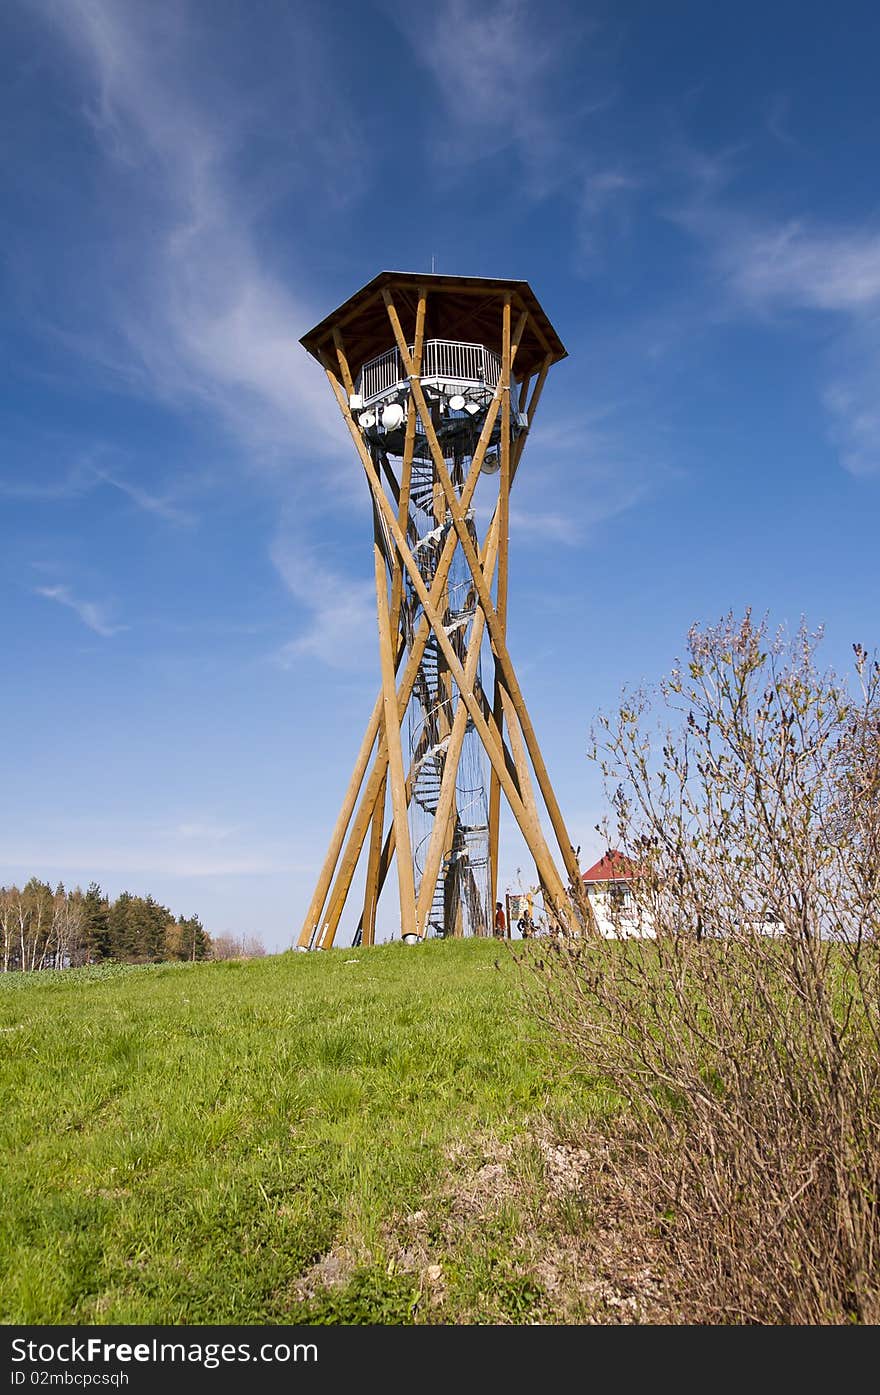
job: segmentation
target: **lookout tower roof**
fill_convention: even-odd
[[[389,348],[394,339],[382,293],[386,288],[390,291],[404,332],[411,342],[414,335],[419,288],[427,290],[425,338],[477,343],[501,353],[501,309],[505,294],[511,294],[513,328],[520,313],[525,310],[529,317],[515,358],[514,377],[517,381],[539,370],[547,356],[553,364],[568,354],[528,283],[524,281],[383,271],[299,340],[320,363],[322,353],[334,353],[333,330],[340,331],[353,372]]]

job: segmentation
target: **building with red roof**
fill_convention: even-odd
[[[583,882],[588,884],[631,881],[634,874],[634,868],[632,862],[624,854],[617,850],[609,850],[590,868],[582,876]]]
[[[595,917],[598,930],[605,938],[654,937],[654,929],[645,924],[644,912],[640,916],[630,886],[636,874],[635,864],[619,850],[610,849],[581,876]]]

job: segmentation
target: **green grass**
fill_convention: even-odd
[[[440,1217],[451,1148],[479,1148],[479,1139],[513,1140],[534,1116],[584,1110],[589,1101],[582,1082],[555,1065],[550,1048],[527,1023],[515,969],[505,948],[486,941],[438,942],[411,949],[396,945],[312,955],[287,954],[256,961],[0,976],[0,1145],[5,1162],[4,1203],[0,1217],[0,1321],[30,1323],[405,1323],[419,1311],[419,1275],[396,1267],[388,1238],[402,1217],[420,1210]],[[463,1242],[454,1256],[438,1251],[449,1270],[452,1308],[434,1305],[441,1320],[479,1320],[486,1310],[522,1322],[543,1298],[533,1279],[519,1272],[513,1223],[490,1236]],[[331,1251],[355,1257],[341,1284],[304,1295],[298,1281]]]

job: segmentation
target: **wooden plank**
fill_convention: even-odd
[[[394,663],[394,654],[387,589],[387,571],[382,550],[377,540],[374,548],[379,642],[383,695],[383,715],[397,854],[401,936],[416,934],[414,875],[407,812],[403,763]],[[375,531],[380,532],[380,523],[377,515]]]
[[[386,797],[387,775],[382,779],[371,821],[371,830],[365,886],[364,903],[360,926],[363,945],[373,945],[375,941],[375,931],[378,900],[380,892],[379,879],[379,868],[381,855]]]
[[[529,435],[550,367],[553,362],[552,356],[547,356],[542,365],[534,387],[527,411],[528,424],[516,441],[511,469],[511,484],[514,479]]]
[[[503,390],[500,450],[501,461],[498,504],[499,524],[498,574],[496,588],[496,610],[502,631],[506,634],[506,620],[508,585],[510,466],[510,382],[511,360],[510,301],[508,296],[504,302],[502,322],[502,357],[501,380]],[[489,847],[489,867],[491,906],[495,906],[497,897],[500,814],[500,783],[494,771],[490,778],[488,817]],[[494,673],[493,716],[499,733],[503,737],[503,708],[501,698],[497,660]]]

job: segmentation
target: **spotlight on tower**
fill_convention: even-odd
[[[480,411],[480,404],[472,400],[470,400],[464,403],[464,408],[469,414],[474,415]]]
[[[500,457],[498,451],[486,452],[481,469],[482,473],[489,475],[497,473],[500,468]]]
[[[394,431],[402,424],[405,415],[404,410],[400,403],[388,403],[383,409],[381,419],[383,428],[387,431]]]

